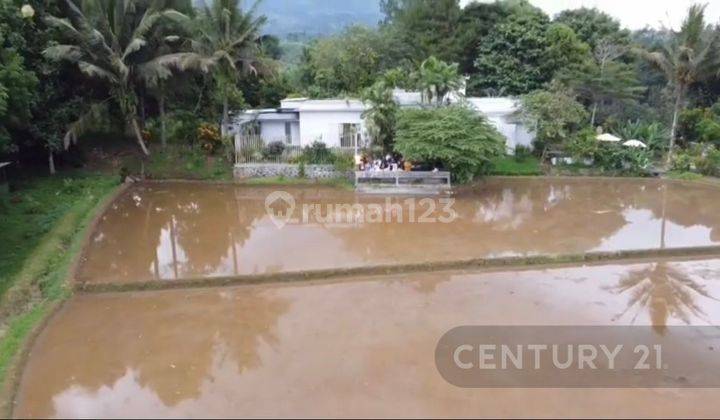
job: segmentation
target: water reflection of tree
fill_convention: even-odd
[[[170,221],[170,213],[159,210],[156,200],[152,198],[155,189],[139,186],[130,190],[117,199],[104,216],[91,237],[86,258],[81,268],[80,278],[84,280],[92,280],[98,278],[119,278],[142,279],[157,276],[159,259],[157,253],[161,239],[160,230]]]
[[[661,240],[664,246],[667,240],[666,233],[666,226],[668,222],[684,227],[703,226],[710,230],[710,240],[714,242],[720,242],[720,195],[715,187],[695,184],[691,185],[680,183],[655,180],[642,182],[647,185],[641,190],[642,194],[635,194],[634,199],[635,207],[651,211],[654,217],[661,221]]]
[[[279,319],[290,309],[291,301],[268,292],[245,288],[233,290],[214,290],[183,292],[168,292],[89,299],[67,311],[44,333],[43,344],[35,350],[31,372],[35,372],[25,380],[25,388],[35,390],[29,398],[37,402],[38,415],[45,417],[53,416],[51,405],[54,397],[73,387],[81,387],[93,396],[100,387],[111,387],[129,370],[137,372],[139,385],[152,389],[166,406],[173,406],[183,400],[200,397],[202,382],[213,381],[213,361],[228,360],[241,373],[261,367],[263,346],[274,348],[281,344],[277,328]],[[49,411],[40,412],[40,404]]]
[[[654,329],[661,334],[665,333],[669,318],[676,318],[689,325],[698,319],[710,324],[701,306],[696,301],[697,296],[717,300],[707,292],[705,286],[699,283],[677,266],[667,262],[659,262],[645,266],[640,269],[632,270],[622,276],[616,285],[608,288],[611,292],[620,295],[628,293],[629,298],[626,308],[613,318],[617,320],[634,310],[631,320],[632,324],[642,312],[647,310]]]
[[[374,262],[387,261],[400,262],[471,258],[490,256],[583,252],[599,246],[605,238],[615,233],[627,223],[623,215],[624,205],[621,194],[593,183],[589,185],[566,181],[536,182],[525,180],[521,182],[508,182],[504,180],[484,183],[474,188],[458,190],[453,207],[459,218],[449,223],[408,223],[407,205],[404,223],[367,223],[355,229],[338,229],[330,231],[342,239],[350,250]],[[386,201],[375,198],[375,202],[384,205]],[[397,199],[392,202],[402,204],[404,199]],[[362,202],[373,202],[366,198]]]
[[[84,279],[125,279],[133,281],[171,277],[198,276],[220,271],[230,274],[238,272],[238,251],[250,236],[254,221],[265,215],[263,202],[259,195],[256,199],[237,199],[235,187],[185,184],[169,184],[164,186],[137,187],[119,199],[97,228],[82,274]],[[221,267],[227,261],[232,267]]]

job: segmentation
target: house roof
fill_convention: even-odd
[[[242,124],[252,121],[297,121],[299,118],[298,114],[296,110],[280,108],[281,109],[264,109],[248,110],[238,114],[236,118],[236,121]]]
[[[519,101],[513,98],[507,97],[485,97],[481,98],[477,97],[466,98],[468,102],[472,107],[486,115],[505,115],[514,113],[520,109]]]
[[[363,112],[368,108],[360,99],[319,99],[297,98],[288,98],[281,101],[281,107],[277,109],[267,109],[249,110],[239,115],[239,121],[264,120],[298,120],[300,112]],[[488,116],[502,116],[515,113],[519,108],[518,100],[508,97],[469,97],[464,98],[474,109]],[[422,97],[420,92],[407,91],[400,89],[394,89],[393,96],[401,107],[417,107],[422,106]],[[453,95],[448,98],[450,102],[458,102],[464,99]]]
[[[281,102],[281,109],[285,109],[292,110],[296,112],[333,111],[364,111],[366,107],[363,102],[357,99],[316,99],[298,98],[296,99],[286,99]]]

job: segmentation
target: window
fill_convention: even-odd
[[[292,123],[290,122],[285,122],[285,140],[286,144],[292,144]]]
[[[341,126],[341,131],[340,146],[349,148],[359,146],[360,124],[347,123],[343,123]]]

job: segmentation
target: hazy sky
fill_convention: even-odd
[[[675,28],[679,27],[687,9],[692,3],[707,3],[706,18],[708,22],[717,23],[720,18],[720,0],[704,0],[700,1],[694,0],[528,0],[534,5],[542,9],[551,16],[565,9],[570,9],[582,7],[595,7],[619,19],[624,26],[630,29],[640,29],[646,26],[652,26],[659,27],[663,25]],[[467,4],[473,0],[461,0],[461,4]],[[493,0],[482,0],[487,2]]]

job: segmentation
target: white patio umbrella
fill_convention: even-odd
[[[641,141],[636,139],[632,139],[623,143],[623,146],[641,148],[647,148],[647,145]]]
[[[605,134],[598,135],[596,138],[598,141],[607,142],[617,142],[621,141],[621,139],[609,133],[603,133]]]

